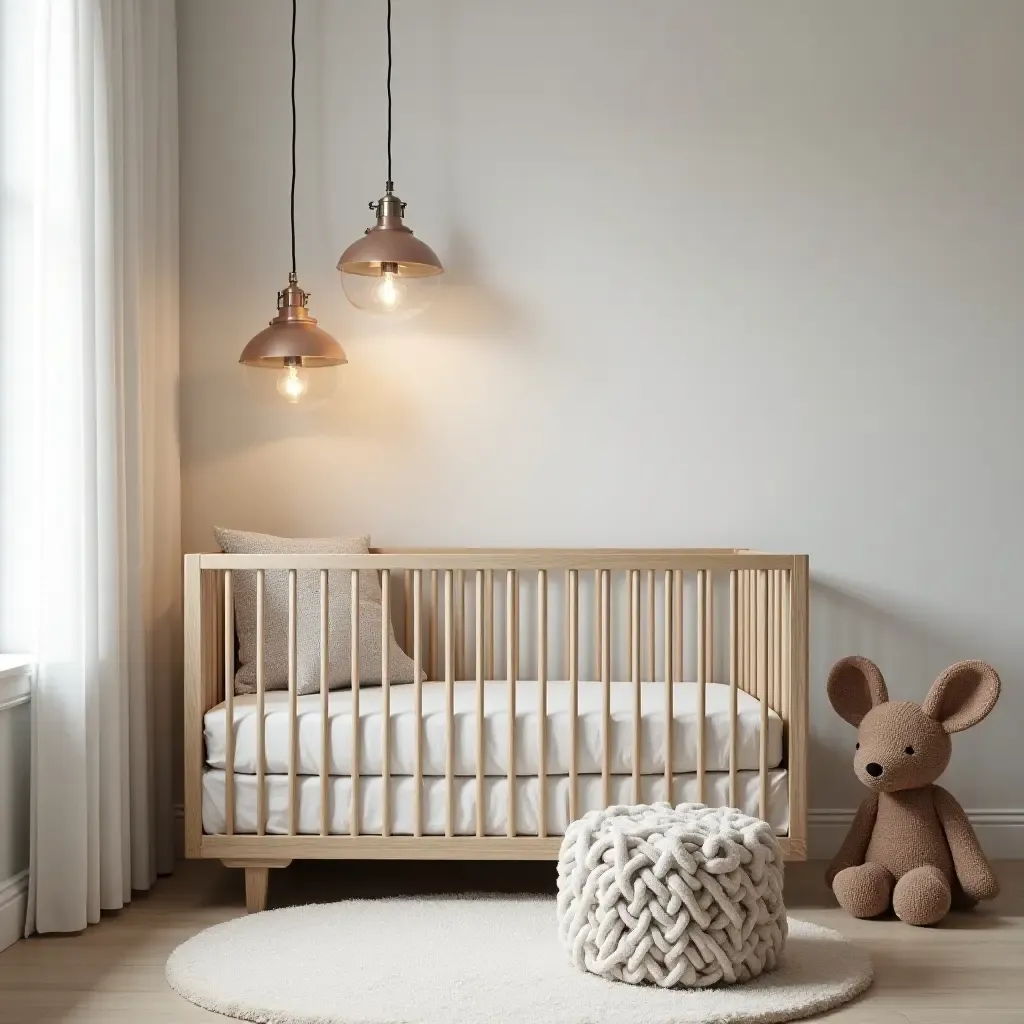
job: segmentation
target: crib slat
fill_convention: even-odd
[[[486,679],[491,680],[495,679],[494,607],[494,574],[492,569],[486,569],[485,574],[485,620],[487,653],[487,660]]]
[[[454,633],[455,655],[455,678],[462,679],[465,673],[465,660],[464,656],[465,630],[464,618],[465,614],[465,589],[464,570],[458,569],[455,573],[455,589],[456,595]]]
[[[360,707],[359,660],[359,570],[351,570],[351,626],[350,643],[351,665],[351,694],[352,743],[350,831],[351,836],[359,836],[361,829],[360,787],[361,762],[360,757]]]
[[[782,575],[783,586],[781,614],[782,646],[782,661],[781,672],[782,680],[781,715],[784,723],[788,723],[790,719],[791,701],[791,684],[790,610],[791,592],[791,574],[789,570],[783,570]]]
[[[295,835],[297,831],[298,805],[297,772],[297,683],[296,675],[297,663],[297,572],[293,569],[288,571],[288,674],[289,720],[288,790],[289,796],[289,835]]]
[[[475,643],[476,681],[476,836],[481,839],[485,833],[484,781],[484,759],[485,753],[484,744],[485,700],[484,672],[484,570],[477,570],[475,575]]]
[[[387,837],[391,831],[390,766],[390,727],[391,709],[389,640],[391,620],[391,571],[385,567],[381,572],[381,593],[382,597],[381,612],[381,668],[382,702],[381,720],[382,730],[382,836]]]
[[[774,630],[773,653],[774,657],[773,674],[775,682],[775,690],[773,708],[777,713],[782,711],[783,678],[782,673],[782,657],[783,637],[782,626],[783,616],[782,571],[774,570],[774,601],[773,622]]]
[[[633,735],[632,739],[633,779],[633,801],[636,805],[642,802],[641,777],[641,723],[642,719],[641,654],[641,602],[640,571],[631,569],[630,574],[631,640],[631,678],[633,694]]]
[[[757,620],[757,684],[760,703],[759,787],[759,818],[767,820],[768,703],[767,695],[768,647],[768,573],[764,570],[758,570]]]
[[[539,569],[537,576],[537,668],[538,690],[538,778],[539,785],[538,802],[538,838],[547,837],[547,796],[546,792],[547,770],[547,676],[548,633],[547,612],[547,570]]]
[[[628,613],[624,619],[623,628],[625,635],[625,650],[626,654],[625,667],[625,672],[630,674],[633,658],[633,631],[632,624],[636,608],[632,583],[632,569],[626,572],[626,582]]]
[[[749,570],[740,570],[741,597],[739,610],[740,622],[742,630],[742,645],[740,671],[743,688],[748,694],[751,688],[749,674],[749,647],[751,635],[748,612],[749,606]]]
[[[573,570],[566,569],[564,579],[565,610],[564,619],[564,653],[565,661],[564,678],[568,681],[570,674],[570,663],[571,659],[570,652],[571,641],[570,634],[570,608],[572,599],[570,591],[570,577]]]
[[[651,681],[656,680],[656,583],[654,570],[648,570],[647,575],[648,652],[647,678]]]
[[[774,571],[767,571],[767,603],[766,608],[768,619],[768,632],[767,663],[766,667],[768,680],[767,695],[769,707],[775,708],[776,682],[774,670],[775,656],[775,626],[774,613],[775,591],[775,575]]]
[[[697,695],[698,699],[697,720],[697,802],[703,803],[705,798],[706,748],[705,744],[706,736],[705,713],[706,707],[707,635],[707,602],[706,571],[698,570],[696,579],[697,615]]]
[[[594,571],[594,662],[594,679],[602,679],[604,642],[603,637],[604,624],[602,618],[603,571],[599,569]]]
[[[520,674],[520,604],[519,581],[518,570],[513,570],[513,574],[515,583],[513,604],[514,618],[514,639],[512,651],[512,655],[514,666],[514,674],[517,681]]]
[[[774,632],[773,649],[774,660],[773,673],[775,681],[775,693],[772,707],[777,712],[781,711],[782,680],[782,572],[776,569],[773,573],[774,578],[773,625]]]
[[[257,636],[256,659],[257,749],[256,753],[257,767],[257,835],[264,835],[266,818],[265,747],[265,690],[264,667],[265,619],[265,570],[257,570],[256,583],[256,628]]]
[[[672,570],[666,570],[664,574],[664,632],[665,720],[665,778],[666,800],[674,805],[673,784],[674,753],[674,687],[673,666],[674,662],[673,639],[673,618],[674,574]]]
[[[432,569],[430,576],[431,586],[428,643],[429,647],[428,662],[428,677],[433,680],[437,679],[439,675],[437,656],[437,640],[439,605],[439,596],[438,573],[437,569]]]
[[[234,667],[235,651],[233,596],[233,578],[231,570],[224,570],[224,673],[226,728],[226,759],[225,800],[226,834],[234,835],[235,810],[234,777],[235,745],[234,707],[235,671]]]
[[[754,632],[751,628],[751,569],[743,569],[739,576],[743,582],[743,600],[739,607],[739,620],[743,625],[743,649],[741,670],[743,677],[743,689],[749,693],[754,693],[754,681],[751,677],[751,648],[754,643]]]
[[[706,611],[705,668],[705,683],[714,683],[714,573],[708,569],[705,573]]]
[[[750,569],[750,586],[746,601],[746,613],[750,619],[751,641],[748,653],[749,661],[748,672],[750,680],[751,692],[754,696],[758,696],[758,645],[761,641],[758,632],[758,589],[760,585],[757,570]]]
[[[330,814],[329,804],[330,798],[329,780],[330,752],[329,700],[329,575],[327,570],[320,570],[320,681],[321,737],[320,790],[321,812],[320,834],[325,836],[329,834]]]
[[[453,583],[453,571],[447,568],[444,572],[444,663],[445,697],[445,835],[450,838],[453,834],[454,776],[454,668],[455,654],[454,633],[455,617]]]
[[[772,631],[772,668],[771,673],[774,684],[771,703],[772,709],[777,713],[781,707],[782,699],[782,573],[777,569],[772,569],[772,611],[771,615]]]
[[[416,568],[413,572],[413,650],[414,672],[414,720],[415,726],[414,759],[415,785],[414,792],[414,837],[421,837],[423,822],[423,716],[422,682],[423,684],[421,611],[422,591],[422,570]]]
[[[788,570],[781,570],[780,575],[780,617],[779,628],[780,650],[780,714],[785,724],[789,719],[789,667],[788,663],[789,615],[789,596],[790,574]]]
[[[739,672],[740,688],[745,692],[749,691],[747,672],[747,647],[749,631],[746,612],[747,604],[747,571],[740,569],[738,573],[738,607],[740,640],[739,659]]]
[[[777,712],[781,715],[783,711],[785,687],[784,665],[785,659],[785,634],[784,630],[785,614],[785,572],[780,569],[777,573],[776,616],[776,644]]]
[[[411,571],[407,569],[403,570],[404,598],[403,616],[404,620],[404,647],[406,651],[410,651],[412,639],[412,578]]]
[[[579,817],[578,798],[578,688],[579,666],[579,627],[578,618],[579,602],[578,598],[579,578],[577,570],[569,570],[567,584],[569,596],[568,619],[569,624],[568,645],[568,675],[570,694],[570,820],[575,820]]]
[[[738,650],[739,646],[738,625],[738,574],[736,570],[731,570],[729,576],[729,592],[730,596],[729,615],[729,674],[730,696],[729,753],[729,804],[736,808],[738,799],[737,788],[737,728],[738,706]]]
[[[515,613],[517,581],[514,570],[508,570],[506,574],[506,658],[508,692],[507,696],[508,712],[508,750],[507,783],[508,788],[507,835],[512,838],[516,835],[515,808],[515,740],[516,712],[516,670],[513,648],[515,628]]]
[[[611,746],[611,633],[610,623],[611,603],[611,575],[609,570],[601,570],[600,583],[600,671],[603,690],[602,725],[603,752],[602,759],[602,787],[603,799],[606,806],[611,803],[611,787],[610,774]]]
[[[674,646],[675,652],[673,681],[678,682],[683,682],[685,670],[684,655],[684,589],[685,583],[683,570],[677,570],[673,572],[675,593],[674,604]]]

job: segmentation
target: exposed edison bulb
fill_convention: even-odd
[[[308,372],[297,364],[288,364],[277,374],[276,389],[278,394],[288,402],[294,404],[299,402],[307,392],[309,388]]]
[[[347,298],[356,308],[379,315],[396,318],[409,316],[421,311],[429,305],[441,275],[410,273],[401,263],[388,261],[359,264],[357,270],[341,270],[341,280]]]
[[[382,312],[392,312],[397,310],[402,306],[405,295],[406,289],[398,274],[397,264],[383,263],[380,276],[372,290],[372,303]]]

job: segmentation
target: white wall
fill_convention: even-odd
[[[300,2],[298,267],[314,313],[349,353],[335,404],[307,415],[255,405],[235,362],[243,345],[268,319],[287,272],[288,4],[278,0],[180,0],[184,537],[186,550],[209,548],[212,523],[301,534],[371,532],[382,543],[541,545],[745,545],[812,556],[813,807],[850,808],[860,795],[848,767],[854,737],[823,699],[823,680],[833,659],[857,651],[878,659],[896,696],[917,698],[950,660],[987,657],[1003,672],[1004,693],[994,718],[958,740],[948,782],[971,810],[1021,810],[1024,551],[1020,537],[1024,286],[1024,4],[1005,2],[646,2],[397,0],[395,7],[395,179],[414,229],[435,246],[448,268],[448,291],[426,317],[385,325],[347,307],[333,269],[341,249],[360,234],[384,182],[383,3]]]

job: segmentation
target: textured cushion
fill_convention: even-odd
[[[745,981],[775,967],[785,944],[787,924],[782,894],[783,866],[781,850],[769,824],[730,808],[709,808],[702,804],[615,806],[591,812],[567,828],[559,855],[557,907],[560,939],[578,969],[631,984],[696,987]]]
[[[319,692],[320,667],[320,572],[298,571],[296,583],[297,612],[296,669],[297,689],[300,694]],[[215,527],[215,539],[223,552],[239,554],[366,554],[369,550],[369,538],[283,538]],[[288,570],[268,570],[265,574],[264,612],[265,616],[264,675],[265,689],[287,689]],[[343,570],[329,571],[329,688],[335,689],[351,686],[351,574]],[[256,572],[240,571],[233,573],[235,621],[239,647],[239,665],[235,681],[235,693],[253,693],[256,689]],[[376,571],[360,572],[359,663],[360,684],[380,684],[381,678],[382,623],[380,586]],[[415,676],[413,663],[397,644],[390,622],[388,630],[390,681],[411,682]]]

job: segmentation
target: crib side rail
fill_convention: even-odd
[[[603,691],[601,798],[612,803],[611,688],[613,678],[633,685],[630,799],[641,803],[650,779],[642,777],[641,686],[658,681],[664,685],[664,789],[670,799],[708,799],[706,691],[716,681],[730,685],[728,802],[738,805],[737,698],[742,690],[760,702],[760,736],[757,807],[762,817],[769,816],[769,708],[783,719],[790,827],[782,843],[790,857],[806,855],[807,629],[807,556],[768,554],[735,549],[476,550],[416,549],[357,555],[189,555],[185,565],[185,835],[187,856],[283,855],[305,857],[428,857],[547,858],[555,853],[559,837],[547,833],[548,680],[566,680],[570,693],[569,818],[583,814],[578,763],[578,691],[582,677],[599,682]],[[261,641],[257,655],[257,833],[234,835],[234,729],[226,730],[226,835],[202,835],[203,715],[223,698],[232,722],[233,665],[232,578],[238,571],[256,572],[258,636],[263,637],[261,611],[266,572],[288,571],[288,684],[289,742],[287,835],[266,835],[265,701]],[[390,768],[391,716],[388,644],[382,644],[382,770],[371,777],[382,785],[381,831],[362,833],[360,749],[359,576],[376,572],[382,589],[381,630],[391,625],[419,669],[444,684],[444,835],[424,835],[423,688],[416,687],[415,826],[410,836],[393,835]],[[296,669],[296,575],[319,570],[320,596],[322,734],[319,835],[298,828]],[[331,833],[327,677],[328,573],[337,569],[351,575],[352,764],[347,836]],[[486,835],[482,719],[485,680],[507,684],[507,822],[504,837]],[[457,679],[476,683],[476,822],[471,835],[458,835],[454,797],[454,686]],[[516,820],[516,699],[523,678],[537,687],[543,713],[537,716],[537,822],[527,835]],[[698,686],[695,794],[673,793],[673,684],[694,677]]]
[[[223,572],[201,571],[201,554],[187,554],[184,560],[184,695],[184,789],[185,803],[184,844],[187,857],[199,857],[202,836],[202,776],[205,764],[203,715],[225,697],[225,625],[224,610],[231,607],[231,600],[225,601]],[[233,694],[233,686],[226,690]],[[229,614],[228,624],[233,629]]]

